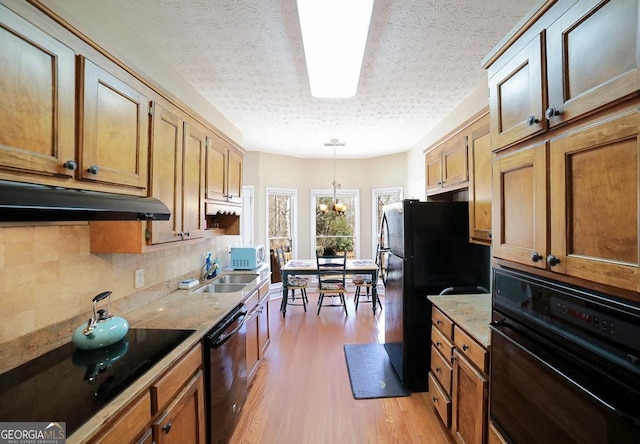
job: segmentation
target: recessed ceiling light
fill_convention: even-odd
[[[372,12],[374,0],[297,0],[298,12],[312,97],[321,98],[347,98],[355,96],[358,84]]]

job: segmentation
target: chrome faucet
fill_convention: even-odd
[[[212,262],[214,263],[205,263],[201,269],[201,280],[206,280],[211,279],[215,276],[216,272],[215,271],[219,268],[219,264],[216,262]]]

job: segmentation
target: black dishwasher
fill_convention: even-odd
[[[231,437],[238,421],[240,412],[246,400],[248,391],[246,355],[246,331],[247,309],[243,303],[236,307],[207,333],[204,340],[206,380],[207,420],[210,444],[227,443]]]

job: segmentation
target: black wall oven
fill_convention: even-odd
[[[540,443],[640,443],[640,306],[600,294],[541,279],[532,275],[496,268],[493,278],[493,310],[491,327],[491,356],[490,415],[494,424],[507,440],[517,444]]]

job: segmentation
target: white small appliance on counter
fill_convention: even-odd
[[[230,252],[230,256],[231,268],[235,270],[250,270],[256,268],[266,260],[266,254],[264,245],[256,245],[258,246],[240,247],[231,247]]]

